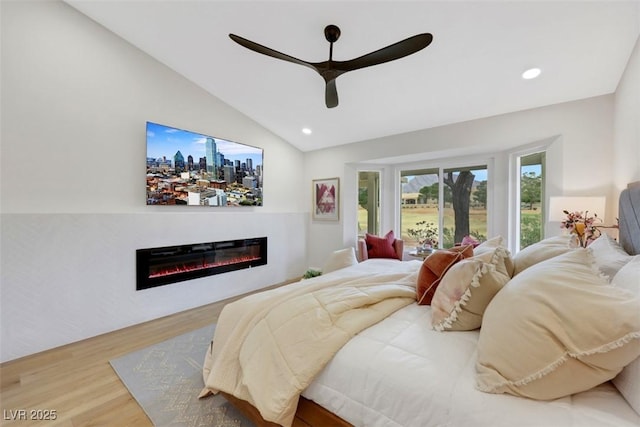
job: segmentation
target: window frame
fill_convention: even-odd
[[[359,207],[359,190],[360,174],[365,172],[368,173],[378,173],[378,212],[377,225],[379,229],[377,232],[379,234],[382,229],[383,205],[383,190],[382,192],[384,175],[383,172],[384,168],[361,167],[363,168],[357,168],[356,173],[356,179],[358,192],[356,194],[356,214]],[[356,219],[356,234],[357,238],[361,238],[365,236],[360,234],[358,228],[358,222]],[[368,233],[368,225],[367,230],[365,233]]]
[[[493,235],[494,207],[494,174],[495,160],[494,156],[487,154],[473,157],[469,156],[425,160],[417,162],[393,164],[394,188],[393,200],[394,206],[394,230],[401,230],[401,177],[402,171],[423,170],[437,169],[439,176],[443,176],[444,170],[455,169],[461,169],[471,166],[486,165],[487,171],[487,201],[486,205],[487,215],[487,236]],[[439,189],[438,211],[442,212],[444,205],[444,187],[440,184]],[[442,233],[444,221],[444,215],[439,215],[438,221],[439,237],[439,241],[442,241]]]
[[[545,151],[545,165],[542,202],[545,207],[549,196],[555,195],[562,179],[562,135],[554,135],[543,139],[501,150],[474,153],[474,155],[444,157],[443,153],[431,153],[431,158],[408,162],[386,162],[382,160],[369,162],[355,162],[347,164],[347,175],[353,178],[353,188],[357,187],[358,171],[380,171],[380,231],[385,232],[391,229],[396,230],[400,228],[401,216],[400,212],[401,206],[399,202],[401,195],[401,170],[440,168],[445,169],[462,167],[466,164],[487,164],[487,237],[499,235],[508,236],[507,245],[514,255],[519,247],[520,223],[515,221],[519,198],[516,193],[520,185],[519,171],[521,166],[515,157]],[[348,236],[357,236],[357,219],[355,212],[352,217],[344,220],[345,243],[349,244],[351,240]],[[550,233],[546,214],[543,214],[544,237]],[[441,191],[439,204],[443,202],[443,195]],[[501,210],[496,210],[497,205],[501,206]],[[413,156],[419,158],[424,153]],[[355,208],[358,203],[356,195]],[[518,228],[517,235],[514,227]]]
[[[508,194],[508,246],[512,254],[514,255],[520,251],[520,238],[521,218],[520,214],[521,200],[520,194],[521,180],[521,158],[530,155],[538,153],[544,153],[545,160],[543,165],[542,174],[543,184],[541,191],[542,226],[544,229],[546,214],[546,205],[545,201],[547,192],[546,188],[548,180],[547,177],[547,163],[549,147],[552,145],[553,141],[544,141],[517,147],[516,149],[507,151],[509,159],[509,176],[508,181],[509,185]]]

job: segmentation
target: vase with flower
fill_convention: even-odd
[[[588,211],[583,213],[578,211],[570,212],[567,210],[562,210],[566,217],[561,224],[561,228],[567,230],[570,234],[575,236],[576,242],[578,246],[585,248],[598,237],[601,235],[600,231],[595,224],[597,221],[601,221],[595,213],[591,216],[588,216]]]
[[[409,228],[406,233],[417,242],[416,253],[421,254],[428,253],[438,246],[438,231],[437,227],[434,223],[425,221],[420,221],[416,223],[417,228]]]

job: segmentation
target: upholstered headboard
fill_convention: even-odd
[[[621,192],[619,203],[619,237],[620,243],[627,253],[633,255],[640,254],[640,182],[636,182],[628,185],[627,189]]]

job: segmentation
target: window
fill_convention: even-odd
[[[432,228],[439,230],[440,217],[439,210],[440,191],[439,186],[439,169],[410,170],[400,171],[401,178],[400,223],[401,235],[406,247],[415,247],[419,245],[419,234],[421,229]],[[440,242],[439,233],[436,239]]]
[[[437,230],[437,247],[446,248],[451,247],[460,242],[464,236],[468,234],[477,239],[486,239],[487,231],[487,165],[479,165],[446,169],[436,168],[413,170],[402,170],[400,174],[401,178],[400,225],[403,239],[409,247],[419,245],[420,231],[434,226]]]
[[[532,244],[542,240],[544,234],[543,225],[543,207],[542,203],[543,197],[545,152],[538,152],[518,157],[519,179],[518,191],[519,209],[518,211],[519,237],[518,241],[519,245],[518,249],[522,249]]]
[[[360,171],[358,174],[358,210],[357,214],[358,220],[358,237],[364,237],[366,233],[378,235],[380,230],[380,172],[376,171]]]

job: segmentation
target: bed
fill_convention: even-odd
[[[219,391],[259,426],[572,426],[640,426],[640,282],[640,186],[630,186],[620,196],[620,244],[603,234],[589,249],[572,248],[561,235],[511,257],[497,237],[468,257],[446,254],[457,259],[442,274],[430,305],[417,305],[416,291],[422,284],[426,262],[372,259],[285,287],[259,293],[226,306],[220,317],[213,342],[206,354],[203,374],[206,386],[201,396]],[[472,277],[467,289],[458,287]]]

